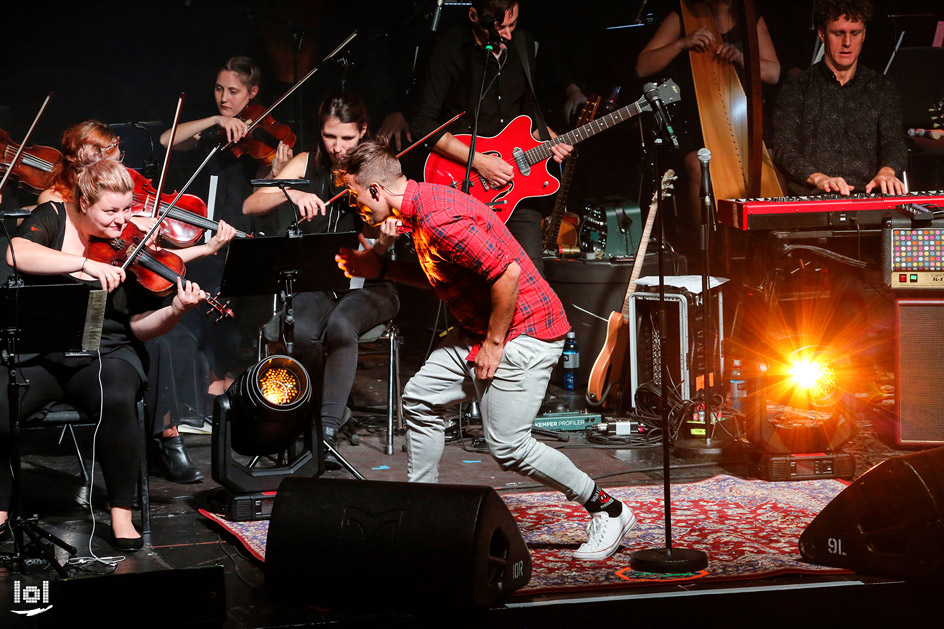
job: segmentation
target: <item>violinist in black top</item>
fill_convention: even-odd
[[[95,238],[113,239],[123,232],[131,217],[133,183],[125,167],[91,144],[79,150],[77,157],[78,175],[72,202],[48,202],[37,207],[21,224],[6,253],[7,263],[16,265],[29,283],[57,283],[79,281],[109,291],[100,351],[77,357],[54,354],[20,357],[21,375],[32,383],[22,400],[22,412],[25,417],[51,401],[66,401],[78,407],[100,423],[96,446],[111,506],[111,523],[116,549],[128,551],[142,548],[142,539],[132,523],[131,513],[140,461],[139,437],[135,402],[144,383],[146,354],[142,342],[170,331],[183,314],[207,298],[197,284],[177,279],[177,294],[169,305],[160,308],[160,300],[145,291],[132,276],[121,268],[85,257],[88,243]],[[9,420],[4,413],[0,429],[0,493],[0,522],[6,522],[11,492],[9,456]],[[7,408],[7,391],[5,386],[0,393],[0,408]],[[0,367],[0,379],[7,379],[6,369]]]
[[[248,125],[240,116],[247,107],[254,105],[260,89],[261,71],[252,59],[242,56],[228,58],[218,72],[214,84],[214,98],[217,114],[179,124],[174,138],[174,149],[181,151],[195,150],[201,161],[214,147],[227,142],[237,142],[246,137]],[[211,372],[210,394],[220,394],[228,388],[234,375],[246,367],[254,352],[246,339],[253,339],[269,308],[269,301],[250,297],[232,299],[233,308],[240,314],[234,324],[225,327],[215,326],[205,318],[188,317],[183,323],[194,333],[207,358]],[[292,156],[292,149],[280,141],[270,168],[247,154],[237,156],[229,150],[219,152],[209,161],[202,177],[195,183],[193,192],[208,201],[208,182],[211,175],[218,177],[213,219],[222,219],[243,232],[260,232],[251,220],[242,214],[242,203],[252,192],[251,179],[275,176]],[[188,276],[195,279],[210,290],[216,289],[221,281],[225,250],[188,266]],[[161,144],[166,147],[172,134],[169,128],[160,137]]]
[[[316,382],[323,365],[323,388],[321,413],[324,439],[336,444],[337,431],[345,420],[346,406],[357,367],[357,336],[375,326],[393,318],[399,310],[398,296],[392,282],[379,280],[366,282],[362,287],[339,294],[320,292],[299,294],[293,299],[296,318],[295,334],[298,357],[309,370]],[[280,178],[305,178],[311,181],[308,191],[288,190],[290,196],[299,209],[302,230],[308,233],[362,231],[369,238],[378,237],[373,250],[383,255],[397,237],[394,222],[380,235],[366,226],[344,197],[327,207],[325,201],[344,189],[334,185],[332,169],[367,136],[368,118],[366,109],[360,97],[351,93],[338,93],[325,98],[319,109],[320,138],[313,151],[299,153],[280,172]],[[285,199],[281,189],[265,186],[256,190],[243,204],[243,213],[255,217],[275,218],[281,234],[293,219],[290,208],[280,207]]]

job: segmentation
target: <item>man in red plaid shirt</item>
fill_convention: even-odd
[[[583,504],[591,514],[587,541],[574,552],[575,559],[600,560],[613,555],[636,520],[629,508],[610,496],[560,452],[532,438],[531,427],[543,401],[552,368],[558,361],[569,325],[559,299],[502,222],[483,203],[452,188],[406,180],[390,148],[377,142],[364,142],[343,163],[349,196],[367,222],[375,226],[389,219],[401,221],[412,232],[420,266],[390,261],[377,255],[362,237],[363,251],[342,250],[336,260],[348,275],[369,278],[381,277],[433,290],[446,304],[458,324],[404,388],[402,402],[407,421],[408,480],[437,483],[439,464],[445,444],[442,408],[478,398],[489,451],[502,467],[527,475]]]

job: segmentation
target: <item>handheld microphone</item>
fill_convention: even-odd
[[[17,209],[12,209],[0,211],[0,218],[5,219],[14,219],[25,218],[31,215],[30,210],[21,208],[15,208]]]
[[[644,94],[645,98],[658,113],[662,120],[664,128],[674,148],[678,149],[679,145],[672,126],[671,119],[657,91],[657,84],[650,82],[643,85]]]
[[[308,179],[252,179],[250,183],[254,187],[291,187],[309,185],[311,181]]]
[[[711,190],[709,164],[711,157],[710,151],[706,148],[702,148],[697,151],[697,157],[700,163],[701,173],[701,193],[703,201],[706,206],[710,205],[710,198]]]

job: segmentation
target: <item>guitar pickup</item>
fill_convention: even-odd
[[[505,200],[497,200],[499,201],[486,202],[486,205],[491,206],[499,205],[503,205],[507,203],[507,201]]]

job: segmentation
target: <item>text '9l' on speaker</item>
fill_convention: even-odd
[[[896,439],[900,445],[944,445],[944,371],[941,367],[944,353],[944,299],[897,299],[896,304],[896,380],[895,403],[898,422]]]
[[[849,569],[864,574],[922,581],[940,578],[944,573],[944,522],[941,517],[944,504],[944,448],[937,448],[887,460],[867,472],[839,494],[810,524],[800,537],[799,548],[804,559],[817,564]]]
[[[280,484],[269,524],[265,562],[266,587],[271,597],[279,601],[332,607],[371,606],[420,609],[456,606],[483,607],[500,601],[531,580],[530,553],[506,505],[492,488],[484,486],[299,478],[288,478]]]

